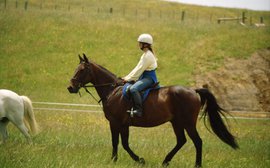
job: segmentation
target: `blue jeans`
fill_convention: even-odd
[[[139,92],[143,90],[148,87],[149,87],[154,84],[154,81],[150,78],[146,77],[148,78],[144,78],[139,80],[134,84],[130,87],[130,90],[131,94],[136,93],[134,92]]]

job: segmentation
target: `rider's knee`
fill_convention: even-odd
[[[131,94],[138,92],[138,88],[137,87],[131,86],[129,90]]]

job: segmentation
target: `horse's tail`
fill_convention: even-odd
[[[21,96],[22,100],[23,98],[24,108],[24,116],[25,120],[29,123],[30,127],[31,130],[34,135],[38,132],[38,127],[35,117],[33,110],[32,104],[31,100],[27,97],[25,96]]]
[[[209,118],[211,127],[215,134],[224,142],[232,147],[232,148],[237,149],[238,147],[238,145],[234,137],[228,130],[221,117],[222,114],[225,117],[223,113],[225,110],[220,107],[217,102],[216,99],[212,93],[207,89],[203,88],[204,89],[196,89],[196,92],[200,95],[201,99],[201,106],[202,108],[205,106],[203,113],[203,117],[205,118],[207,114]]]

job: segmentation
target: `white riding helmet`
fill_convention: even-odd
[[[153,43],[153,39],[151,35],[149,34],[141,34],[138,38],[138,42],[146,43],[152,45]]]

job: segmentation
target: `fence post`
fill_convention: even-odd
[[[185,18],[185,11],[182,11],[181,21],[183,22]]]
[[[260,23],[263,24],[264,22],[264,18],[262,17],[260,17]]]
[[[18,0],[16,0],[16,10],[18,7]]]
[[[113,8],[110,8],[110,13],[113,14]]]
[[[245,23],[245,18],[246,20],[245,13],[245,12],[242,12],[242,23]]]
[[[26,11],[28,7],[28,1],[25,1],[25,7],[24,5],[25,11]]]

